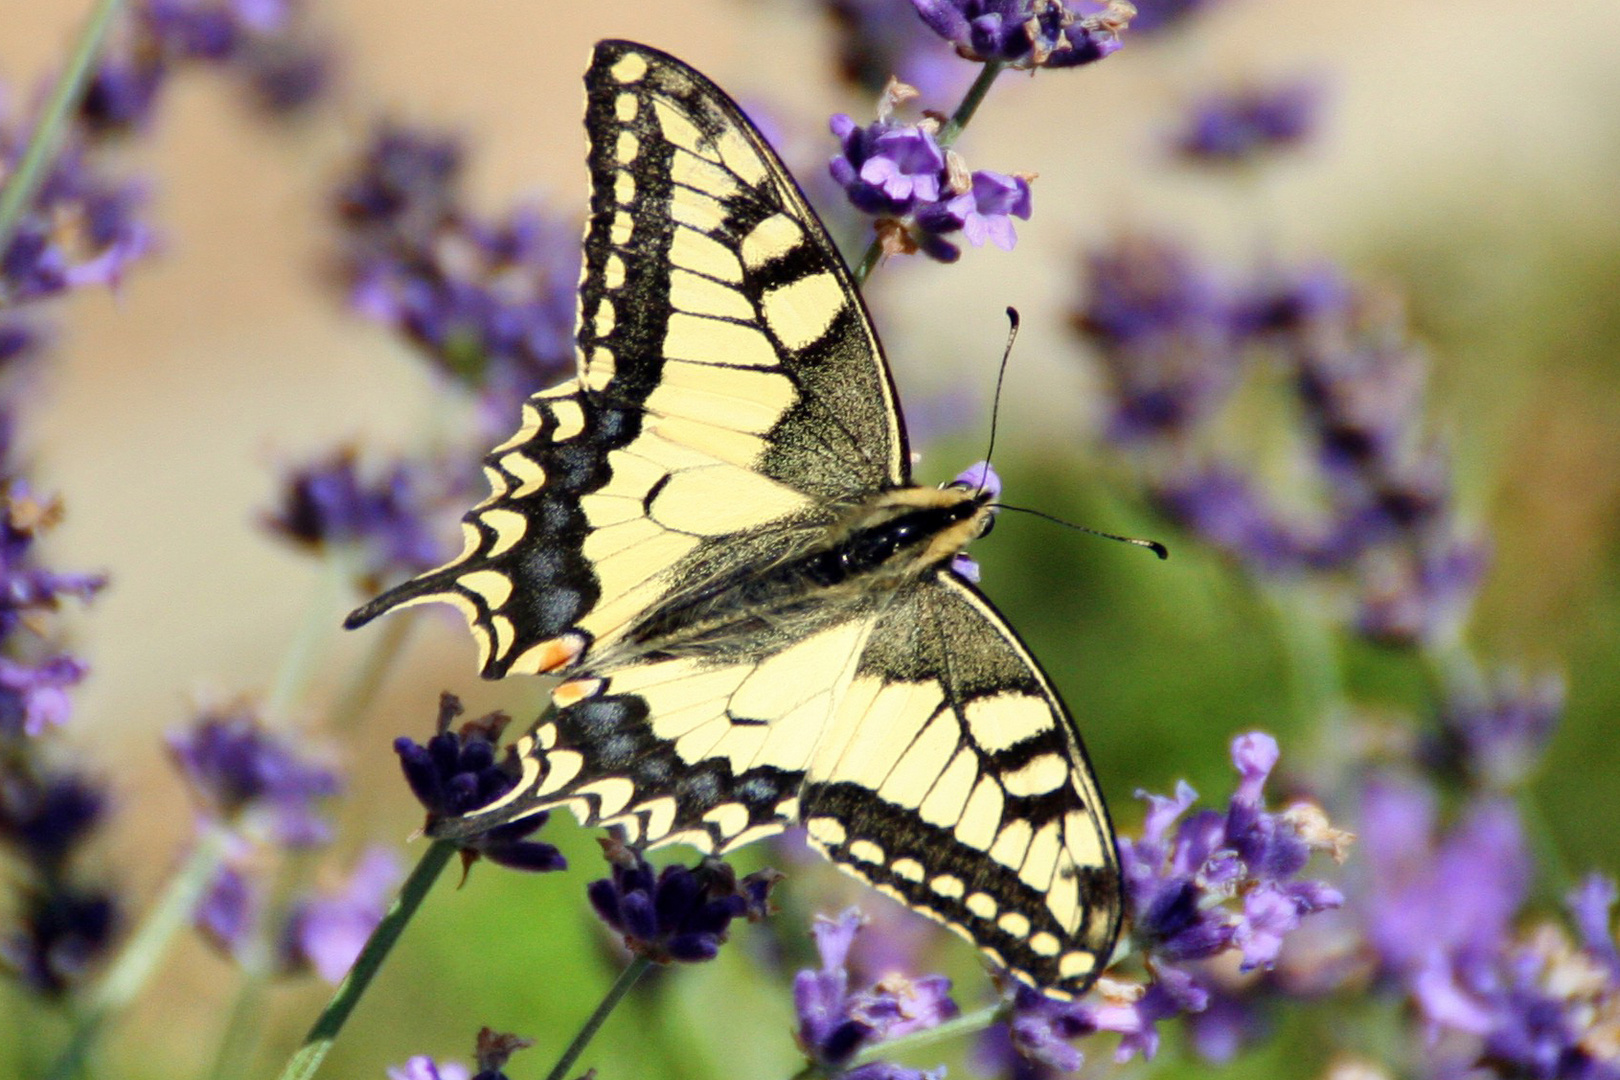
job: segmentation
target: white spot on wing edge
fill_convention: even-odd
[[[641,55],[634,53],[627,53],[613,64],[609,72],[614,79],[623,84],[630,84],[639,81],[646,75],[648,68],[646,59]]]

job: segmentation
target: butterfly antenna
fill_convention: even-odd
[[[1018,333],[1021,320],[1016,308],[1010,306],[1005,310],[1009,321],[1009,332],[999,368],[994,394],[988,446],[983,459],[987,466],[991,463],[995,443],[1000,402],[1004,379],[1010,358],[1010,354]],[[982,493],[989,476],[988,467],[982,476],[976,493]]]
[[[1131,537],[1100,531],[1065,520],[1039,510],[1000,503],[995,503],[995,509],[1026,513],[1074,530],[1144,548],[1153,552],[1162,560],[1168,559],[1169,554],[1167,547],[1160,542],[1148,539]]]

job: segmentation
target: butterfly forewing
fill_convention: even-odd
[[[460,606],[478,638],[484,675],[559,672],[554,711],[516,745],[522,776],[500,803],[430,826],[435,837],[463,838],[546,807],[566,806],[585,824],[617,825],[640,847],[682,842],[718,854],[802,820],[819,848],[841,866],[968,937],[1019,977],[1062,995],[1085,989],[1108,958],[1120,916],[1117,859],[1108,823],[1076,735],[1044,676],[987,601],[945,567],[946,549],[911,563],[871,562],[856,540],[884,533],[895,514],[939,515],[976,497],[909,487],[908,452],[887,366],[844,264],[790,176],[737,106],[705,78],[669,55],[626,42],[600,43],[586,79],[591,192],[578,330],[578,378],[529,399],[520,431],[485,460],[492,495],[464,518],[465,552],[447,566],[392,590],[350,616],[351,627],[399,605],[441,599]],[[980,503],[930,528],[963,530]]]

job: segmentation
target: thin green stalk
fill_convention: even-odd
[[[546,1080],[566,1080],[566,1076],[602,1025],[628,992],[652,965],[652,961],[638,955],[619,975],[585,1024],[575,1036],[548,1074]]]
[[[411,631],[418,621],[411,618],[385,619],[378,632],[371,634],[369,649],[350,675],[337,698],[327,722],[327,729],[333,731],[350,731],[366,712],[395,660],[400,656]]]
[[[247,1066],[260,1032],[267,986],[269,981],[269,971],[262,967],[248,970],[239,988],[217,1048],[213,1064],[207,1075],[210,1080],[223,1080],[228,1077],[245,1075]]]
[[[949,148],[961,134],[987,96],[991,86],[1007,65],[999,61],[989,61],[982,65],[980,72],[949,119],[935,136],[937,144],[943,149]],[[880,241],[875,238],[852,273],[856,286],[861,288],[881,260],[883,254]]]
[[[91,1046],[109,1019],[129,1005],[147,984],[177,932],[187,925],[223,861],[228,832],[222,825],[205,825],[189,858],[177,872],[136,933],[131,937],[80,1011],[68,1042],[47,1074],[50,1080],[66,1080],[79,1071]]]
[[[114,17],[122,6],[123,0],[100,0],[89,17],[38,121],[18,165],[0,188],[0,253],[8,250],[26,211],[49,172],[48,167],[58,147],[69,116],[81,99]]]
[[[350,576],[346,559],[333,556],[321,560],[320,571],[302,622],[285,652],[264,709],[264,715],[274,723],[282,722],[303,694],[318,660],[337,625],[337,598],[342,595]]]
[[[280,1075],[281,1080],[308,1080],[317,1071],[359,1000],[435,881],[459,849],[449,841],[436,841],[422,857],[359,954],[353,966],[309,1031],[301,1047],[290,1059]]]
[[[980,73],[965,94],[963,99],[947,122],[936,135],[936,141],[942,149],[949,148],[961,134],[987,96],[992,84],[1007,66],[1001,61],[990,61],[983,64]]]

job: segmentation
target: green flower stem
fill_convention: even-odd
[[[107,1022],[132,1002],[153,975],[175,934],[187,925],[223,861],[229,833],[223,826],[210,824],[202,829],[191,855],[169,882],[166,890],[147,915],[145,921],[131,937],[78,1014],[68,1042],[48,1072],[49,1080],[66,1080],[80,1071],[91,1046]]]
[[[1335,629],[1320,611],[1310,608],[1318,597],[1302,589],[1263,588],[1262,593],[1273,611],[1279,640],[1289,665],[1289,680],[1295,720],[1301,731],[1320,730],[1326,734],[1342,716],[1345,691]],[[1343,732],[1333,732],[1330,737],[1336,738]]]
[[[0,189],[0,253],[8,250],[24,215],[48,173],[48,167],[59,145],[70,114],[82,97],[114,17],[122,6],[123,0],[100,0],[84,26],[66,68],[58,79],[19,163]]]
[[[315,1074],[365,990],[434,883],[459,848],[449,841],[436,841],[422,857],[364,946],[350,971],[334,992],[333,997],[311,1027],[301,1047],[290,1059],[280,1075],[281,1080],[307,1080]]]
[[[273,723],[283,722],[302,696],[337,624],[336,609],[351,577],[348,559],[332,555],[321,560],[319,574],[302,622],[284,654],[264,710],[264,715]]]
[[[949,148],[961,134],[987,96],[991,86],[1006,66],[1002,61],[991,61],[983,64],[979,74],[950,118],[936,136],[936,141],[942,149]]]
[[[636,956],[617,978],[579,1032],[575,1036],[556,1063],[547,1075],[547,1080],[566,1080],[567,1075],[604,1022],[635,984],[653,964],[646,957]]]
[[[210,1080],[246,1075],[246,1068],[261,1030],[266,992],[269,981],[269,971],[261,965],[247,971],[233,1003],[217,1048],[213,1064],[207,1075]]]
[[[1007,65],[999,61],[991,61],[983,64],[978,75],[949,119],[936,135],[936,142],[943,149],[949,148],[961,134],[987,96],[991,86]],[[852,273],[857,288],[863,286],[882,258],[881,242],[875,238]]]
[[[402,653],[411,630],[420,621],[409,617],[384,620],[378,632],[371,634],[369,650],[348,677],[332,709],[328,722],[329,731],[351,731],[370,706],[393,664]]]

